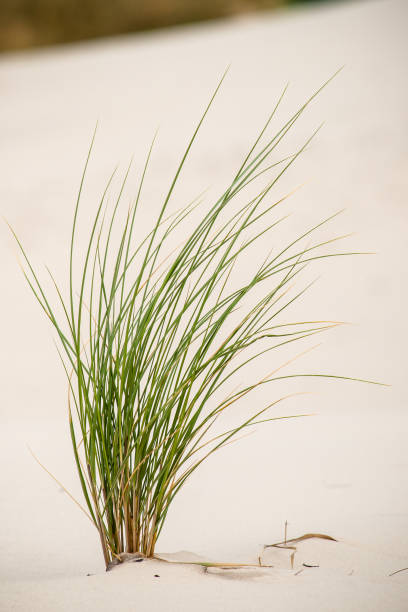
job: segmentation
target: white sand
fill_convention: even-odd
[[[329,533],[340,542],[308,541],[299,546],[293,571],[286,551],[268,551],[273,570],[205,571],[197,566],[150,561],[122,566],[105,574],[96,531],[69,499],[32,459],[27,444],[73,493],[80,495],[73,466],[66,422],[66,382],[53,345],[51,331],[25,285],[14,258],[15,248],[5,228],[1,229],[2,294],[1,305],[1,535],[0,539],[1,609],[25,611],[94,610],[170,610],[398,612],[408,610],[408,571],[389,577],[389,573],[408,566],[408,537],[406,368],[407,324],[407,139],[406,26],[408,14],[406,0],[347,3],[248,18],[0,58],[1,110],[0,114],[1,212],[13,224],[36,263],[50,262],[58,278],[63,278],[73,203],[84,156],[96,118],[100,126],[84,202],[91,204],[111,168],[134,153],[137,169],[158,122],[160,133],[145,199],[147,210],[154,213],[191,130],[221,71],[231,61],[233,67],[184,173],[173,206],[179,206],[209,185],[223,185],[247,148],[287,79],[292,83],[280,120],[340,65],[347,64],[343,73],[320,97],[295,132],[292,143],[297,143],[325,118],[326,125],[312,148],[283,181],[276,194],[307,181],[288,207],[295,213],[284,230],[291,234],[346,206],[347,210],[324,235],[357,231],[346,248],[378,251],[378,256],[344,259],[314,269],[323,276],[294,315],[353,321],[324,338],[324,344],[293,367],[292,371],[340,373],[389,382],[392,388],[310,380],[279,391],[316,390],[318,394],[294,400],[276,414],[315,412],[316,417],[272,423],[216,456],[193,477],[175,502],[157,547],[159,551],[189,550],[215,561],[255,563],[261,545],[282,540],[285,519],[289,521],[289,538],[308,532]],[[260,404],[269,399],[269,390],[253,397]],[[136,192],[136,175],[132,178],[128,193]],[[241,404],[240,415],[253,404]],[[304,568],[303,562],[320,568]]]

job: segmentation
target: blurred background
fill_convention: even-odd
[[[315,4],[319,0],[207,0],[203,1],[191,0],[117,0],[113,2],[109,0],[0,0],[0,51],[14,50],[47,45],[51,45],[153,29],[180,24],[197,22],[297,4]]]

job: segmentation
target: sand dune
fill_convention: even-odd
[[[66,384],[48,325],[26,287],[15,258],[16,249],[5,226],[1,230],[2,293],[1,308],[1,471],[0,608],[6,611],[121,610],[319,611],[358,612],[404,611],[408,609],[407,571],[389,575],[408,566],[406,339],[407,190],[408,186],[406,44],[407,3],[403,0],[340,3],[255,16],[32,53],[5,55],[0,59],[1,112],[0,116],[1,212],[15,228],[38,267],[48,262],[59,279],[64,278],[73,205],[84,158],[96,120],[100,124],[85,193],[84,218],[112,168],[135,155],[135,171],[127,197],[134,195],[142,160],[158,123],[160,128],[156,151],[144,197],[143,223],[154,214],[193,126],[225,66],[232,61],[231,71],[198,141],[173,202],[176,209],[210,185],[209,198],[224,184],[243,156],[287,80],[292,83],[279,122],[342,64],[346,68],[317,100],[286,147],[297,144],[323,120],[327,121],[316,142],[279,186],[276,196],[305,182],[289,204],[288,236],[344,207],[348,208],[331,229],[336,234],[356,231],[346,244],[353,250],[378,252],[375,256],[344,259],[314,270],[322,278],[292,315],[353,322],[326,336],[323,344],[300,360],[293,370],[342,374],[390,383],[390,389],[353,383],[307,381],[290,389],[315,392],[280,408],[279,414],[315,413],[313,417],[272,423],[225,450],[198,471],[174,503],[157,547],[157,551],[193,551],[199,558],[224,563],[256,563],[263,545],[282,540],[286,519],[289,539],[310,532],[326,533],[339,540],[299,542],[292,569],[288,550],[265,549],[262,560],[273,568],[222,569],[152,560],[124,564],[105,574],[96,531],[58,485],[34,462],[27,445],[74,495],[80,497],[67,429]],[[261,391],[255,401],[269,400],[268,393]],[[250,406],[242,402],[240,416]]]

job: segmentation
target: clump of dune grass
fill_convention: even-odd
[[[240,375],[248,365],[285,345],[332,328],[334,323],[325,321],[277,322],[304,291],[293,292],[292,283],[303,269],[317,260],[347,253],[329,253],[324,249],[332,240],[310,242],[316,231],[335,215],[291,238],[278,253],[264,253],[263,262],[248,272],[248,278],[232,285],[229,280],[235,266],[265,233],[282,232],[279,205],[285,198],[271,199],[272,188],[312,140],[314,133],[295,153],[280,160],[276,153],[279,145],[320,90],[309,99],[270,137],[267,131],[286,90],[282,94],[266,124],[222,195],[209,205],[193,203],[169,216],[167,208],[187,157],[218,90],[220,83],[193,133],[151,230],[141,237],[137,221],[143,187],[151,155],[149,150],[135,201],[127,211],[116,242],[114,238],[127,174],[112,206],[106,207],[110,179],[96,208],[80,275],[74,273],[81,195],[92,147],[86,162],[73,219],[66,299],[63,290],[53,278],[57,306],[53,306],[19,240],[27,281],[58,336],[62,349],[60,353],[69,382],[69,425],[73,451],[85,501],[84,511],[98,530],[106,566],[124,552],[152,556],[173,499],[200,464],[250,426],[283,417],[272,416],[269,411],[285,398],[273,397],[269,404],[255,407],[238,425],[221,433],[213,428],[220,416],[259,387],[300,375],[282,375],[276,366],[270,374],[244,385]],[[184,236],[182,244],[168,254],[166,247],[180,230]],[[263,182],[255,195],[247,196],[248,188]],[[232,392],[231,383],[239,385]]]

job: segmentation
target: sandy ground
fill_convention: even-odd
[[[224,67],[231,62],[231,71],[203,130],[175,196],[175,208],[210,186],[210,197],[237,166],[287,80],[291,83],[279,122],[343,63],[346,69],[317,100],[295,132],[292,143],[298,143],[323,120],[327,122],[311,148],[285,178],[276,193],[306,182],[291,202],[288,236],[346,206],[346,212],[332,225],[334,234],[355,231],[348,248],[378,252],[375,256],[344,259],[316,269],[321,278],[295,315],[351,321],[326,337],[322,346],[307,355],[294,371],[338,373],[388,382],[391,388],[309,380],[293,390],[317,391],[282,408],[281,414],[313,412],[316,416],[270,424],[209,460],[176,500],[158,544],[158,551],[188,550],[214,561],[255,563],[262,545],[282,540],[285,520],[290,539],[311,531],[329,534],[339,542],[315,540],[299,544],[292,569],[287,551],[267,550],[264,562],[274,568],[205,571],[201,566],[149,561],[125,565],[105,574],[96,532],[65,494],[32,459],[27,444],[67,488],[80,496],[72,461],[66,421],[66,384],[49,328],[26,287],[15,258],[16,250],[5,227],[1,229],[2,292],[0,325],[1,363],[0,609],[9,611],[110,610],[173,610],[396,611],[408,610],[408,571],[388,575],[408,565],[406,345],[407,337],[405,263],[407,259],[407,139],[406,26],[408,14],[406,0],[343,3],[245,18],[27,54],[3,56],[0,60],[1,111],[0,115],[1,213],[12,223],[38,266],[50,262],[58,278],[64,275],[72,209],[84,157],[97,118],[99,129],[84,200],[92,206],[109,172],[118,162],[123,169],[132,153],[138,171],[154,131],[160,123],[158,142],[145,197],[147,218],[156,211],[189,134]],[[136,193],[137,171],[128,189]],[[259,392],[255,401],[268,399]],[[238,409],[244,415],[248,403]]]

